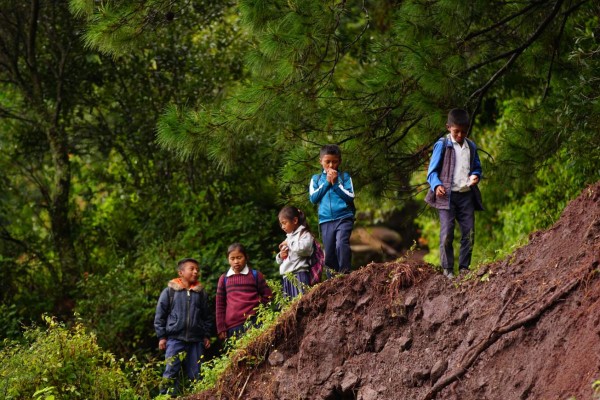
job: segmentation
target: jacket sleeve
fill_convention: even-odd
[[[471,150],[474,151],[473,164],[471,167],[470,175],[477,175],[480,179],[482,174],[482,169],[480,159],[478,154],[477,147],[475,143],[471,142],[473,145]]]
[[[201,298],[202,308],[202,314],[203,328],[205,337],[209,337],[212,336],[214,328],[214,318],[209,306],[208,296],[205,290],[202,290],[200,294]]]
[[[429,184],[432,191],[435,191],[436,187],[443,184],[439,176],[442,164],[442,157],[444,142],[444,140],[438,140],[434,145],[432,154],[428,169],[427,180]]]
[[[216,320],[217,334],[228,330],[225,322],[227,301],[226,290],[225,286],[223,282],[225,275],[224,273],[218,281],[216,297]]]
[[[313,243],[314,239],[310,233],[311,232],[303,231],[298,240],[293,242],[289,243],[289,249],[296,254],[301,257],[308,257],[312,254],[313,248]]]
[[[272,295],[272,291],[268,285],[264,276],[260,271],[257,271],[258,287],[258,293],[260,298],[260,302],[264,304],[268,303],[271,299]]]
[[[343,200],[348,204],[351,204],[354,200],[354,196],[355,198],[352,180],[349,174],[344,172],[340,178],[338,178],[338,181],[333,187],[334,192]]]
[[[168,317],[169,311],[169,304],[168,287],[161,292],[157,305],[155,314],[154,325],[156,334],[159,339],[166,338],[166,325]]]
[[[320,202],[323,197],[332,186],[326,179],[319,179],[321,174],[315,175],[311,178],[309,185],[309,198],[311,203],[316,204]]]

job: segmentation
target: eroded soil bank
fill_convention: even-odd
[[[267,360],[256,368],[248,368],[242,360],[219,386],[220,394],[214,392],[198,394],[193,399],[232,398],[255,399],[503,399],[567,399],[572,396],[580,400],[593,398],[592,383],[600,378],[600,182],[585,189],[579,197],[568,205],[559,221],[549,229],[531,235],[529,243],[502,261],[487,265],[476,274],[450,281],[422,262],[401,262],[369,265],[345,277],[327,281],[305,296],[263,343],[252,350]]]

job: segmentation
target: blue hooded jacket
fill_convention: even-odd
[[[320,224],[327,222],[349,218],[353,219],[355,214],[354,197],[354,191],[351,176],[346,172],[339,172],[337,183],[333,185],[326,180],[326,172],[323,170],[321,174],[317,174],[312,176],[309,186],[309,198],[311,203],[319,205],[318,209],[319,221]]]

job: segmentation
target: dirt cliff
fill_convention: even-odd
[[[585,189],[579,197],[568,205],[559,220],[550,229],[532,234],[528,243],[503,260],[484,266],[476,273],[449,280],[426,264],[418,262],[399,262],[368,265],[347,276],[327,281],[318,286],[286,313],[281,323],[248,351],[266,360],[257,367],[251,368],[241,359],[220,384],[219,392],[201,393],[191,398],[198,399],[363,399],[567,399],[572,396],[579,400],[595,398],[592,385],[600,376],[600,182]]]

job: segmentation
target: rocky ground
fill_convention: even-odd
[[[250,367],[242,358],[219,385],[218,391],[198,394],[193,399],[448,399],[594,399],[593,382],[600,378],[600,182],[585,189],[579,197],[568,205],[559,221],[549,229],[532,234],[528,243],[503,260],[483,267],[476,273],[449,280],[423,262],[410,261],[368,265],[349,275],[324,282],[299,301],[276,328],[248,352],[266,360],[256,367]]]

